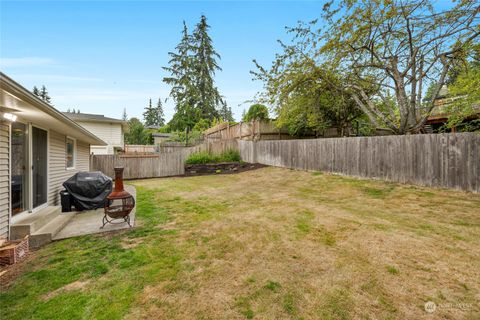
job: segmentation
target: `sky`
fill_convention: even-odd
[[[0,69],[28,89],[43,85],[47,87],[54,106],[61,111],[74,108],[84,113],[103,114],[110,117],[120,118],[125,107],[129,117],[141,117],[150,97],[155,103],[159,99],[167,99],[170,89],[161,79],[168,74],[161,68],[168,65],[168,52],[173,50],[180,40],[183,20],[192,30],[202,14],[206,16],[211,27],[210,34],[215,48],[221,56],[219,63],[223,70],[217,73],[215,82],[234,114],[235,120],[240,120],[243,110],[248,108],[248,103],[262,87],[262,83],[253,80],[250,71],[254,69],[253,58],[265,66],[269,66],[280,49],[277,39],[287,40],[291,37],[286,34],[285,27],[296,25],[298,21],[309,21],[319,17],[324,1],[92,1],[0,1]],[[167,122],[174,113],[174,103],[169,99],[164,105]]]

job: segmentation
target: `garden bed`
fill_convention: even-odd
[[[256,164],[241,162],[224,162],[222,163],[217,163],[195,164],[185,164],[185,176],[196,176],[200,175],[221,174],[229,174],[242,172],[246,171],[253,170],[264,167],[266,166],[262,164]]]

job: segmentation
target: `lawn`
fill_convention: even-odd
[[[35,252],[29,261],[21,265],[23,271],[14,282],[2,289],[0,300],[0,319],[330,319],[471,319],[480,317],[480,195],[446,190],[441,190],[276,168],[265,168],[240,174],[145,180],[132,182],[137,188],[137,227],[133,230],[106,235],[87,236],[53,243]],[[433,315],[424,311],[426,301],[435,301],[437,308]]]

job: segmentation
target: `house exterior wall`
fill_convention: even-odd
[[[153,137],[154,141],[154,145],[156,145],[161,144],[169,139],[168,137],[154,137],[156,136]]]
[[[9,228],[10,198],[10,124],[6,122],[0,120],[0,237],[8,238]]]
[[[124,148],[124,134],[121,122],[120,123],[94,122],[82,121],[75,121],[78,123],[89,131],[97,136],[108,144],[108,146],[92,146],[90,151],[96,154],[114,154],[114,147]]]
[[[59,205],[60,201],[59,193],[63,188],[63,182],[79,171],[89,171],[89,163],[90,145],[78,140],[75,141],[75,164],[74,168],[66,169],[66,140],[67,136],[52,130],[49,130],[49,152],[48,175],[48,205]]]

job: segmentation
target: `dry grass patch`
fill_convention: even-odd
[[[60,294],[63,293],[76,290],[83,290],[90,282],[90,280],[87,280],[83,281],[79,280],[74,282],[73,282],[53,291],[49,292],[48,294],[44,295],[43,300],[47,300],[51,299]]]
[[[183,319],[213,318],[218,319],[272,318],[337,319],[378,318],[388,319],[429,318],[422,305],[430,299],[440,305],[466,303],[471,307],[467,310],[447,308],[437,310],[437,316],[448,318],[467,318],[478,313],[479,275],[479,216],[480,196],[472,194],[423,188],[274,168],[267,168],[238,175],[164,179],[136,183],[147,188],[156,188],[160,199],[174,198],[183,205],[173,208],[175,227],[178,233],[176,243],[186,254],[185,264],[189,266],[174,283],[149,286],[141,299],[142,304],[132,311],[131,317],[163,317]]]
[[[265,168],[240,174],[184,178],[152,179],[132,182],[137,188],[137,218],[141,223],[140,227],[108,238],[88,237],[57,243],[39,251],[41,263],[4,294],[7,319],[23,319],[35,309],[36,314],[52,316],[60,308],[67,319],[79,317],[105,319],[472,319],[480,318],[480,195],[475,194],[433,189],[276,168]],[[58,295],[45,302],[40,297],[71,282],[95,279],[87,290],[58,291]],[[424,307],[426,301],[434,301],[438,307],[433,315],[426,313]],[[29,304],[22,300],[25,292],[29,293]],[[78,267],[73,261],[82,262]]]

